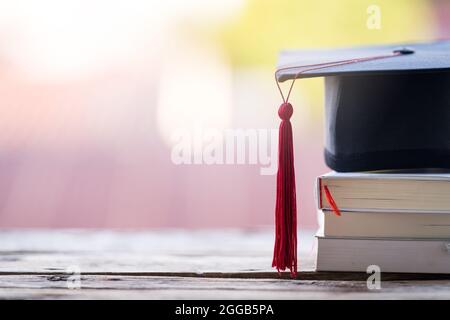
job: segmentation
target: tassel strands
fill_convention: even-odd
[[[282,121],[279,128],[278,162],[277,183],[276,208],[275,218],[276,230],[274,253],[272,265],[279,271],[283,271],[289,269],[293,278],[297,273],[297,222],[296,191],[294,165],[293,144],[293,137],[290,119],[293,113],[293,109],[291,103],[285,102],[279,108],[278,113]]]

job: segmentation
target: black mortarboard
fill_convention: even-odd
[[[419,168],[450,168],[450,41],[438,41],[429,43],[377,46],[346,49],[283,51],[280,57],[277,78],[280,82],[294,78],[325,77],[325,160],[328,166],[337,171],[356,171]],[[311,65],[321,67],[311,69]],[[340,61],[348,62],[335,64]]]

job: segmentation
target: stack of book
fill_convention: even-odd
[[[406,173],[337,173],[333,172],[317,178],[317,200],[321,227],[318,234],[317,271],[360,271],[365,272],[370,265],[378,265],[382,272],[441,273],[450,273],[450,174]]]

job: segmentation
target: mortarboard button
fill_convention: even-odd
[[[401,47],[403,48],[394,49],[393,52],[393,53],[408,54],[413,54],[415,51],[413,49],[405,47]]]

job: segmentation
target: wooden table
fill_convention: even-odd
[[[450,276],[442,275],[382,274],[382,290],[369,290],[366,285],[367,273],[340,273],[314,272],[314,238],[312,232],[302,232],[300,239],[299,253],[301,271],[296,279],[290,279],[288,274],[279,275],[270,268],[273,242],[272,230],[243,231],[237,230],[184,231],[170,230],[143,232],[87,231],[55,231],[41,230],[16,231],[2,230],[0,234],[0,298],[14,299],[167,299],[343,299],[450,298]]]

